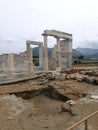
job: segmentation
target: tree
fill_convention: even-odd
[[[80,60],[84,60],[84,55],[82,55],[77,58]]]

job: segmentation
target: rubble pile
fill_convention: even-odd
[[[94,71],[86,70],[88,71],[84,70],[79,71],[81,70],[77,71],[79,70],[63,70],[60,72],[52,72],[52,76],[51,74],[52,79],[61,81],[66,80],[77,80],[79,82],[85,82],[93,84],[96,84],[97,86],[98,82],[98,71],[96,71],[98,70]]]
[[[58,130],[65,129],[72,124],[76,122],[90,114],[94,111],[98,109],[98,85],[94,85],[94,84],[98,84],[97,71],[88,71],[80,70],[82,71],[72,70],[64,70],[60,72],[49,72],[41,74],[40,76],[35,79],[31,79],[24,82],[4,86],[0,86],[0,94],[1,92],[0,99],[0,126],[1,130],[30,130],[34,129],[35,130],[47,130],[45,129],[54,130]],[[96,117],[93,122],[92,126],[98,128],[98,118]],[[10,95],[8,94],[6,93],[10,93]],[[93,129],[95,128],[90,127]]]

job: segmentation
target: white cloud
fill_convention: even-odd
[[[0,43],[0,50],[1,52],[6,51],[6,46],[5,44],[2,45],[3,39],[2,41],[2,37],[14,38],[14,41],[10,39],[9,38],[7,42],[5,39],[8,45],[8,42],[12,42],[13,50],[15,50],[22,51],[25,47],[24,43],[26,39],[39,40],[43,41],[43,37],[41,35],[44,29],[54,29],[70,33],[74,34],[73,35],[73,47],[82,46],[83,44],[84,43],[77,44],[80,42],[86,40],[84,39],[90,40],[94,39],[94,35],[98,33],[98,13],[97,15],[98,9],[98,1],[96,0],[0,0],[0,38],[1,36]],[[49,38],[50,45],[52,46],[51,41]],[[1,46],[3,46],[5,45],[5,47],[1,49]]]
[[[12,37],[1,37],[0,40],[2,42],[10,42],[8,43],[14,42],[15,39]]]

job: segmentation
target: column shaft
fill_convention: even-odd
[[[43,65],[43,46],[41,45],[39,45],[39,65],[42,69]]]
[[[32,56],[32,47],[31,49],[30,44],[27,44],[27,51],[28,63],[28,71],[30,74],[33,70],[33,64],[32,61],[33,63],[32,59],[33,61]]]
[[[8,68],[8,72],[14,72],[14,65],[13,58],[13,54],[8,54],[8,60],[7,58]]]
[[[68,48],[67,55],[67,68],[70,69],[72,68],[72,40],[71,39],[67,39],[68,43],[67,44]]]
[[[57,48],[58,60],[58,67],[61,68],[61,54],[60,43],[60,39],[61,38],[57,37]]]
[[[47,41],[47,37],[48,36],[44,35],[44,70],[47,71],[48,69],[48,52]]]

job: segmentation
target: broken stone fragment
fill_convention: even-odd
[[[67,100],[69,101],[65,102],[71,106],[75,105],[77,103],[73,100]]]
[[[70,80],[70,75],[67,75],[66,78],[68,80]]]
[[[97,86],[98,82],[98,78],[96,78],[98,77],[94,78],[94,82]]]
[[[64,103],[62,104],[61,105],[61,112],[67,112],[71,113],[72,112],[71,107],[69,104],[65,103]]]
[[[98,100],[98,96],[96,95],[90,96],[91,100],[92,99]]]
[[[85,76],[84,79],[85,82],[90,83],[94,83],[94,78],[92,77]]]
[[[81,82],[82,80],[83,82],[83,77],[79,74],[77,73],[75,76],[77,81]]]
[[[9,120],[11,120],[14,119],[10,116],[9,115],[7,119]]]
[[[81,71],[78,73],[83,74],[85,75],[86,72],[85,71]]]
[[[54,76],[55,80],[61,80],[61,81],[66,79],[66,74],[64,73],[54,73]]]
[[[74,79],[73,80],[75,79],[75,75],[74,74],[70,74],[70,79]]]

